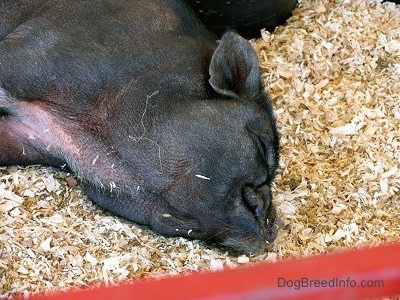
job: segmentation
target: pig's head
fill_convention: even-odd
[[[152,131],[152,138],[141,142],[152,147],[159,159],[154,159],[154,168],[147,167],[146,180],[133,186],[131,196],[136,200],[128,200],[121,196],[110,201],[97,189],[86,189],[89,195],[101,205],[129,219],[148,225],[155,231],[170,236],[181,236],[215,242],[244,253],[258,253],[265,249],[266,245],[274,240],[277,232],[275,209],[272,201],[271,186],[278,165],[279,155],[279,139],[269,98],[262,87],[257,56],[250,43],[234,33],[226,33],[212,57],[209,67],[210,78],[209,83],[214,91],[217,99],[183,101],[177,105],[170,105],[164,119],[159,119],[147,129]]]

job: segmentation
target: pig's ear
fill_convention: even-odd
[[[227,32],[222,38],[219,45],[213,54],[209,68],[210,77],[209,82],[216,92],[225,96],[234,98],[243,97],[250,97],[255,96],[261,91],[261,83],[258,59],[254,49],[249,42],[237,34],[232,32]]]

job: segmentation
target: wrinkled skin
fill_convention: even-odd
[[[59,167],[65,165],[83,178],[82,186],[86,194],[98,205],[116,214],[149,227],[155,231],[168,236],[179,236],[215,242],[244,253],[260,253],[276,236],[275,213],[270,189],[278,163],[278,135],[270,102],[262,87],[256,54],[249,43],[235,33],[226,33],[218,44],[186,6],[179,1],[165,0],[156,1],[106,0],[35,1],[7,0],[0,3],[0,165],[44,164]]]

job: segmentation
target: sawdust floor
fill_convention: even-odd
[[[97,208],[82,194],[75,179],[69,174],[43,167],[16,168],[0,168],[0,294],[2,298],[17,293],[29,294],[46,290],[101,283],[112,283],[139,277],[155,277],[191,271],[214,270],[267,260],[271,261],[307,255],[363,245],[374,245],[399,239],[400,219],[400,5],[361,0],[349,1],[319,1],[303,0],[291,19],[272,34],[266,32],[254,44],[259,53],[265,85],[272,97],[282,138],[282,159],[274,190],[275,199],[282,222],[279,237],[271,251],[257,257],[235,256],[196,241],[188,241],[182,238],[164,238],[124,220],[113,216]]]

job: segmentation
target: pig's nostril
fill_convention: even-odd
[[[247,206],[259,220],[263,219],[264,211],[264,204],[263,195],[259,193],[254,189],[250,187],[245,187],[243,191],[243,197],[244,201]]]
[[[266,183],[256,188],[250,187],[248,186],[243,189],[243,199],[246,205],[260,223],[268,227],[274,223],[275,216],[274,212],[274,208],[272,202],[272,197],[270,188]]]
[[[257,188],[257,193],[259,193],[261,197],[264,200],[262,200],[266,207],[267,205],[267,208],[270,204],[272,199],[271,190],[268,184],[264,184]]]

